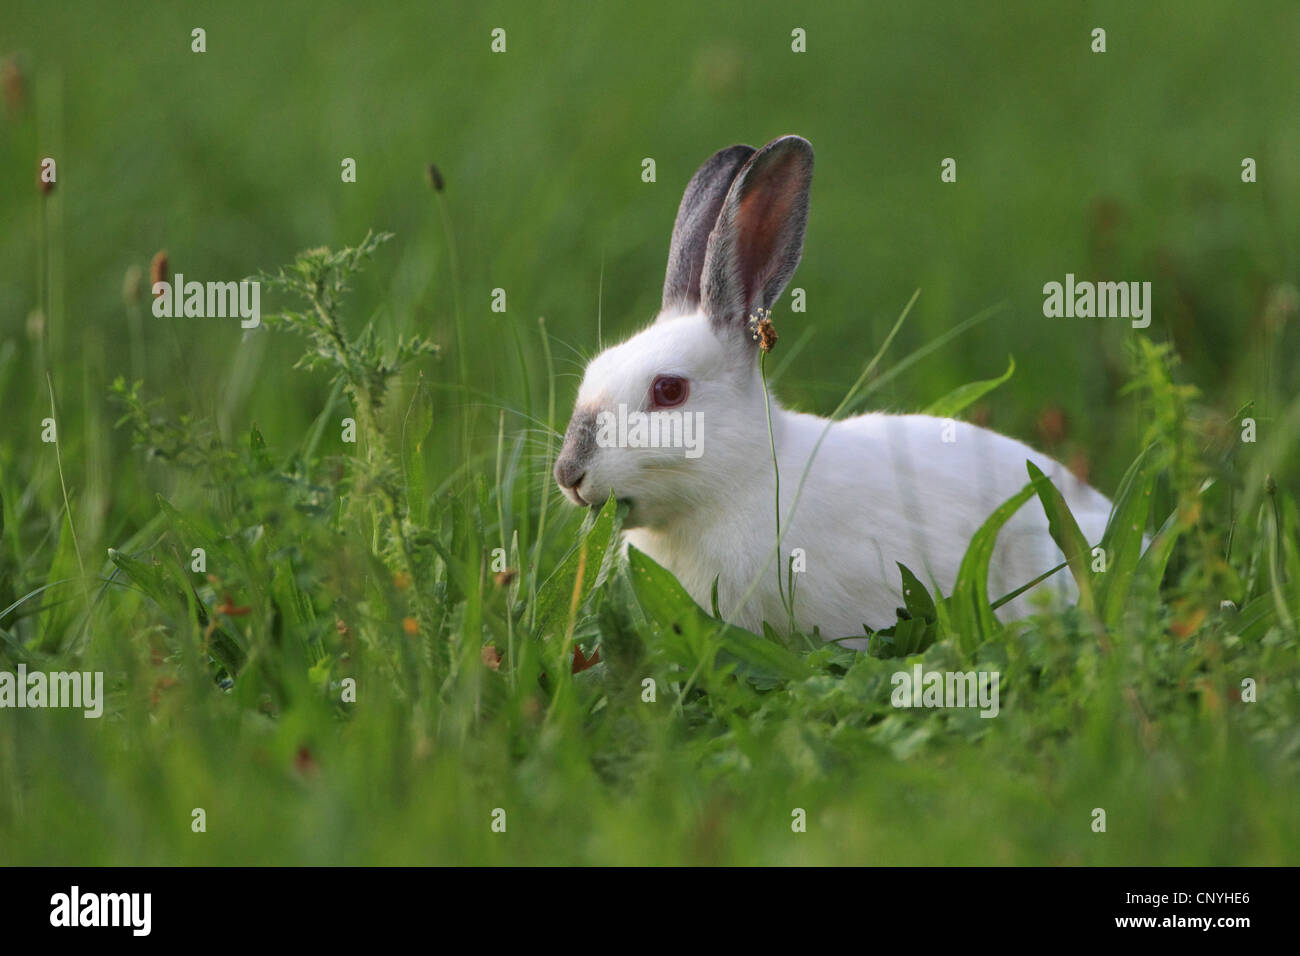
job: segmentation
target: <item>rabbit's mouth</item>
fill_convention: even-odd
[[[568,487],[561,485],[562,492],[575,504],[581,507],[588,508],[593,507],[592,503],[583,498],[576,488]]]

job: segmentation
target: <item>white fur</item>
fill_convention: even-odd
[[[1062,492],[1090,545],[1099,542],[1111,509],[1110,502],[1055,461],[1010,438],[967,423],[955,423],[955,442],[943,442],[944,420],[921,415],[866,414],[832,424],[814,458],[812,452],[829,420],[786,410],[772,398],[771,419],[779,467],[783,537],[780,566],[786,569],[792,549],[804,549],[808,570],[796,576],[795,619],[799,628],[831,639],[891,625],[903,603],[896,561],[907,565],[924,582],[949,595],[969,540],[993,510],[1027,483],[1026,459],[1039,466]],[[626,539],[671,571],[702,607],[709,608],[715,576],[723,616],[753,631],[764,621],[783,631],[788,621],[778,590],[776,562],[767,565],[775,541],[774,476],[757,351],[720,339],[701,310],[683,315],[667,314],[635,337],[598,355],[589,365],[576,402],[579,410],[647,409],[650,386],[658,374],[676,374],[690,381],[690,394],[681,411],[703,413],[703,454],[691,460],[679,449],[597,448],[576,491],[588,502],[603,502],[611,491],[632,503]],[[1064,560],[1050,537],[1041,505],[1031,498],[1002,529],[994,552],[988,588],[993,599],[1024,584]],[[1039,585],[1073,594],[1068,570]],[[1024,595],[1001,610],[1002,617],[1021,616],[1030,609]],[[812,460],[794,513],[790,511],[801,476]],[[740,599],[756,583],[747,602]]]

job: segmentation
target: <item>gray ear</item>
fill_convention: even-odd
[[[733,181],[708,241],[701,281],[701,302],[716,329],[733,328],[743,331],[749,316],[760,308],[771,309],[800,262],[807,219],[814,153],[810,144],[799,136],[786,136],[770,142],[751,157]]]
[[[676,217],[670,247],[662,303],[663,312],[693,312],[699,306],[701,277],[708,239],[733,180],[743,166],[755,153],[754,148],[746,145],[735,145],[718,152],[703,164],[688,183]]]

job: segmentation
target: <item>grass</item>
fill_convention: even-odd
[[[0,242],[0,387],[10,423],[0,437],[0,668],[103,670],[110,694],[102,720],[67,711],[0,710],[0,863],[1294,863],[1300,860],[1300,554],[1296,307],[1297,163],[1285,56],[1300,23],[1289,5],[1255,25],[1195,4],[1172,33],[1162,15],[1101,4],[1112,52],[1090,59],[1086,21],[1020,4],[1007,31],[972,10],[809,14],[809,61],[789,56],[787,15],[748,4],[640,24],[629,11],[445,11],[431,30],[420,7],[385,9],[356,23],[344,7],[283,5],[182,13],[18,5],[13,31],[24,94],[0,127],[0,204],[18,214]],[[807,289],[810,312],[774,316],[784,338],[766,375],[794,405],[838,416],[871,405],[973,417],[1074,462],[1116,501],[1103,570],[1054,490],[1035,478],[971,542],[953,595],[931,594],[903,568],[908,613],[860,655],[804,635],[751,634],[722,624],[642,554],[619,560],[617,504],[585,517],[560,505],[548,473],[598,314],[608,342],[650,315],[679,188],[708,151],[789,131],[805,133],[820,151],[806,258],[793,284]],[[1083,597],[1008,627],[993,617],[986,562],[998,520],[1015,508],[1046,508]],[[263,275],[264,327],[246,335],[219,320],[153,320],[139,277],[159,248],[191,279]],[[1153,327],[1042,319],[1040,288],[1068,271],[1154,281]],[[1000,716],[892,707],[892,675],[919,662],[928,670],[999,670]],[[41,195],[31,175],[44,154],[60,157],[57,188]],[[501,16],[512,52],[492,61],[485,40]],[[1261,157],[1258,190],[1236,178],[1248,149]],[[187,52],[192,18],[208,27],[208,54]],[[957,154],[959,182],[939,188],[938,158]],[[358,183],[338,183],[339,157],[358,157]],[[645,155],[658,157],[658,184],[639,181]],[[446,180],[441,192],[420,181],[431,161]],[[821,86],[829,69],[843,82],[832,103]],[[489,311],[493,289],[507,290],[507,312]],[[58,443],[40,441],[44,418],[56,419]]]

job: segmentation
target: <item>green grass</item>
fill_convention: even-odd
[[[0,710],[0,863],[1300,863],[1300,522],[1300,343],[1296,330],[1300,94],[1291,80],[1300,11],[1264,2],[1248,17],[1199,2],[1143,11],[1097,2],[1082,16],[1019,3],[993,12],[942,5],[863,11],[831,3],[794,20],[776,4],[680,9],[506,5],[495,9],[239,3],[200,11],[18,3],[0,48],[18,64],[24,92],[0,120],[0,400],[0,668],[103,670],[110,694],[103,719],[66,711]],[[764,368],[786,401],[823,414],[874,406],[968,415],[1081,466],[1118,504],[1099,574],[1060,500],[1028,472],[1018,508],[1046,508],[1084,598],[1009,627],[996,623],[986,582],[992,525],[972,542],[954,595],[909,594],[910,618],[874,636],[870,654],[723,627],[643,555],[618,560],[616,505],[585,518],[561,503],[548,475],[585,355],[653,315],[676,201],[695,166],[717,147],[801,132],[819,152],[806,254],[792,285],[807,289],[808,313],[776,309],[782,340]],[[158,320],[123,281],[165,247],[172,271],[203,280],[263,274],[264,327],[244,336],[234,320]],[[1154,324],[1043,318],[1041,287],[1069,273],[1154,282]],[[1000,716],[891,707],[891,674],[920,662],[929,670],[999,670]],[[58,158],[58,186],[46,197],[33,184],[42,156]],[[1108,54],[1087,52],[1092,26],[1108,28]],[[788,53],[794,25],[808,29],[809,53]],[[508,54],[488,53],[493,26],[508,29]],[[1259,160],[1260,182],[1240,183],[1241,157]],[[942,157],[958,158],[958,183],[939,183]],[[208,53],[188,52],[194,25],[208,30]],[[358,183],[339,182],[342,157],[357,158]],[[644,156],[657,159],[657,183],[640,182]],[[57,419],[58,444],[40,441],[44,418]],[[441,193],[424,182],[431,162],[447,180]],[[1257,420],[1258,442],[1241,442],[1242,419]],[[342,441],[342,419],[356,419],[358,443]],[[575,648],[600,662],[574,674]]]

